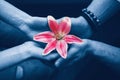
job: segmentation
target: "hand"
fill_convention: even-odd
[[[71,33],[75,35],[80,37],[81,38],[87,38],[91,36],[93,32],[92,31],[91,27],[88,23],[84,17],[81,16],[76,18],[71,18],[72,25],[71,28]]]
[[[59,68],[60,66],[60,68],[63,67],[68,67],[75,64],[77,62],[81,60],[81,59],[85,57],[90,49],[90,47],[89,40],[85,39],[84,39],[82,44],[75,44],[71,45],[70,49],[69,49],[67,58],[65,59],[61,58],[61,57],[56,60],[55,62],[55,66]]]
[[[47,19],[48,18],[38,17],[32,17],[30,21],[29,21],[24,25],[21,26],[21,29],[31,38],[33,38],[34,35],[40,32],[45,31],[49,31],[50,30],[48,26]],[[82,38],[87,38],[91,36],[92,35],[92,31],[90,26],[86,20],[81,16],[77,18],[71,18],[72,24],[70,33],[71,33],[78,36]],[[57,20],[59,23],[59,21],[63,18]]]
[[[71,22],[72,26],[71,24],[71,29],[70,33],[80,37],[81,38],[87,38],[91,36],[93,32],[92,31],[91,27],[88,23],[86,19],[83,17],[82,16],[75,18],[71,18]],[[61,18],[56,21],[60,22],[62,18]]]
[[[47,60],[55,59],[53,58],[56,57],[56,54],[53,53],[53,54],[45,56],[46,55],[42,55],[43,51],[43,47],[42,49],[37,43],[31,41],[27,41],[29,42],[24,42],[26,43],[22,44],[20,50],[23,50],[21,51],[27,53],[31,56],[30,57],[42,59]]]
[[[41,54],[43,53],[43,49],[44,48],[41,48],[37,43],[30,41],[26,42],[25,43],[21,45],[21,49],[19,49],[23,51],[22,52],[26,54],[27,52],[27,55],[30,55],[30,58],[34,58],[39,59],[45,64],[46,64],[51,67],[54,67],[54,65],[50,63],[52,62],[58,58],[60,56],[58,54],[54,53],[52,53],[46,56]]]
[[[47,22],[47,18],[39,17],[31,17],[31,20],[20,26],[20,29],[27,34],[27,36],[31,38],[32,39],[34,35],[40,32],[44,31],[48,31],[49,29]]]

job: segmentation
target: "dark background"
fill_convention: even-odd
[[[31,15],[36,16],[45,16],[45,17],[49,14],[54,16],[55,17],[62,17],[67,15],[68,16],[79,16],[82,8],[87,6],[91,1],[92,0],[83,1],[85,0],[6,0],[11,3],[20,9],[21,9]]]

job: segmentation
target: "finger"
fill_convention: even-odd
[[[57,68],[64,67],[71,61],[72,63],[72,59],[75,57],[71,55],[74,53],[76,53],[75,48],[73,46],[68,53],[68,55],[66,59],[61,58],[61,56],[57,61],[56,59],[55,65]]]
[[[31,42],[27,42],[27,46],[29,47],[26,47],[30,49],[29,53],[31,53],[33,57],[38,58],[44,63],[47,64],[51,64],[49,65],[54,64],[54,61],[60,57],[57,53],[51,53],[48,55],[42,55],[43,51],[44,50],[36,45],[38,44]]]
[[[17,66],[16,73],[16,79],[19,80],[23,78],[23,68],[21,66]]]
[[[66,59],[64,59],[60,57],[58,60],[56,60],[55,65],[58,69],[59,67],[64,67],[65,65],[67,65],[70,60],[70,58],[72,57],[71,54],[69,54],[69,53],[72,53],[72,52],[69,52],[72,51],[73,48],[72,49],[70,49],[70,51],[68,52],[68,55]],[[74,51],[73,51],[74,52]]]
[[[60,57],[57,53],[51,53],[48,55],[43,55],[40,59],[42,62],[52,68],[56,68],[54,64],[56,60]]]
[[[39,42],[37,41],[33,41],[35,45],[39,47],[44,48],[46,44],[44,43]]]
[[[39,45],[34,42],[30,41],[27,42],[25,42],[22,46],[22,48],[28,52],[30,54],[31,54],[32,57],[38,58],[42,58],[43,49],[37,46]]]
[[[54,64],[56,60],[57,59],[61,56],[59,56],[55,54],[56,55],[51,54],[53,55],[48,56],[50,57],[46,56],[47,57],[43,56],[46,58],[40,60],[42,61],[42,62],[52,68],[56,68]]]
[[[59,57],[58,53],[51,53],[49,54],[44,56],[43,59],[50,61],[53,61],[59,58],[60,56]]]
[[[81,47],[79,47],[83,44],[77,45],[73,45],[75,44],[71,45],[71,47],[68,52],[68,55],[66,59],[60,58],[55,62],[55,66],[59,68],[60,67],[64,67],[68,65],[70,62],[72,64],[73,63],[75,58],[77,58],[76,54],[78,54],[80,50]]]
[[[67,59],[68,58],[64,59],[60,57],[58,60],[57,59],[54,65],[56,66],[54,67],[61,68],[65,65],[65,62],[67,62]]]

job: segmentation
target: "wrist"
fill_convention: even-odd
[[[30,50],[30,46],[31,46],[30,42],[27,42],[23,43],[23,44],[19,46],[19,51],[22,55],[23,57],[27,59],[32,57],[33,55]]]
[[[86,19],[83,17],[81,16],[77,18],[71,18],[72,26],[71,33],[78,33],[80,34],[75,34],[78,36],[82,38],[87,38],[91,36],[92,34],[92,30]]]
[[[86,8],[82,9],[82,14],[81,15],[86,19],[89,24],[91,28],[94,32],[96,31],[98,26],[100,26],[101,22],[95,14]]]
[[[40,29],[49,30],[47,17],[32,17],[32,22],[31,20],[30,26],[32,24],[36,24],[36,27],[33,26],[32,28],[35,29]]]
[[[79,19],[84,28],[84,31],[85,37],[91,37],[92,33],[92,31],[91,27],[86,19],[82,16],[81,16],[77,19]]]
[[[31,38],[36,34],[41,31],[49,31],[48,22],[47,23],[47,18],[41,17],[31,17],[31,19],[27,21],[26,19],[26,22],[20,25],[19,28],[21,30],[27,34],[27,36],[29,36]]]
[[[93,41],[92,40],[88,40],[87,38],[87,53],[88,53],[92,55],[95,53],[94,44],[93,46]]]
[[[26,33],[29,33],[30,31],[30,27],[29,26],[32,22],[33,19],[32,16],[28,16],[30,17],[24,19],[20,25],[18,27],[20,30]]]

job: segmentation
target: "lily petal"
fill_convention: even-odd
[[[80,40],[80,38],[73,35],[66,35],[64,38],[64,39],[66,42],[71,44],[72,43],[79,43],[83,42],[81,38]]]
[[[52,32],[46,31],[45,32],[37,33],[39,34],[35,35],[33,39],[36,41],[38,41],[46,43],[53,41],[55,38],[54,39],[54,34]]]
[[[61,57],[66,58],[67,56],[67,51],[68,47],[67,43],[63,40],[61,40],[57,42],[56,49],[58,53],[59,53]]]
[[[44,50],[43,55],[47,55],[48,54],[56,48],[56,45],[57,41],[55,40],[51,42],[47,44],[47,45]]]
[[[48,21],[48,24],[52,32],[55,32],[53,33],[57,34],[58,29],[57,31],[58,25],[58,24],[56,20],[51,16],[49,16],[47,17]]]
[[[69,17],[64,17],[59,24],[58,31],[60,33],[61,35],[61,33],[65,35],[69,33],[71,28],[71,21]]]

